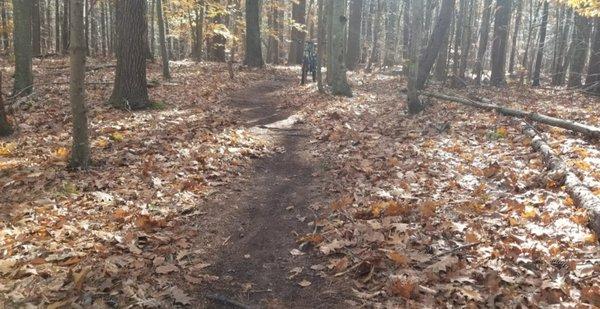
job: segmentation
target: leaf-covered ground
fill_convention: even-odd
[[[600,306],[600,254],[597,237],[586,226],[587,217],[545,170],[540,156],[532,150],[529,139],[521,134],[518,120],[446,102],[431,101],[426,112],[413,118],[406,115],[402,78],[377,74],[350,76],[356,92],[352,99],[318,94],[314,85],[288,87],[270,94],[286,112],[300,114],[314,163],[312,177],[318,178],[323,198],[311,205],[318,217],[302,219],[314,233],[298,236],[299,247],[290,246],[283,251],[317,258],[308,270],[300,265],[277,275],[308,289],[311,280],[298,280],[308,271],[354,291],[339,305],[396,307],[515,306]],[[229,80],[225,65],[175,63],[173,83],[161,82],[157,65],[150,65],[151,97],[155,102],[153,110],[132,113],[112,109],[103,104],[111,92],[112,68],[101,68],[88,72],[90,117],[95,167],[87,173],[69,172],[64,168],[70,141],[65,60],[36,61],[37,92],[15,108],[14,121],[20,125],[17,136],[0,141],[0,301],[7,307],[25,304],[60,307],[74,303],[85,306],[197,306],[198,300],[193,292],[208,285],[228,285],[230,281],[210,271],[211,258],[233,239],[227,238],[213,241],[223,246],[206,246],[197,240],[211,235],[198,219],[207,213],[206,201],[241,184],[253,162],[287,150],[275,140],[239,124],[238,110],[225,103],[231,93],[277,76],[295,76],[298,71],[283,68],[239,72],[234,82]],[[598,99],[565,90],[514,88],[484,89],[475,94],[504,104],[597,125],[599,121]],[[600,150],[597,143],[563,130],[538,126],[549,144],[578,171],[585,184],[600,196]],[[9,93],[9,84],[5,83],[3,93]],[[462,93],[451,89],[442,89],[447,93]]]

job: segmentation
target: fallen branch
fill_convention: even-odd
[[[590,215],[588,225],[597,235],[600,235],[600,198],[594,195],[568,167],[565,163],[540,136],[530,125],[524,124],[523,132],[532,139],[532,145],[534,149],[542,154],[545,163],[550,171],[564,174],[564,184],[568,193],[576,205],[587,210]]]
[[[532,112],[523,111],[497,105],[490,102],[480,102],[468,99],[430,92],[422,92],[421,94],[425,96],[451,101],[465,105],[489,110],[493,110],[505,115],[526,119],[545,124],[566,129],[584,134],[595,139],[600,139],[600,128],[567,120],[548,116]]]

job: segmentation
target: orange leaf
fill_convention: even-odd
[[[404,267],[406,267],[407,266],[409,261],[408,257],[397,252],[391,252],[387,254],[387,257],[399,266]]]

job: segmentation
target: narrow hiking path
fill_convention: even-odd
[[[311,253],[301,251],[296,240],[301,236],[311,232],[307,223],[316,217],[310,206],[324,199],[319,192],[320,182],[312,175],[316,159],[308,152],[307,145],[309,134],[292,110],[279,110],[272,93],[295,85],[295,80],[281,78],[267,81],[232,94],[229,105],[240,111],[239,118],[243,125],[257,134],[273,139],[279,150],[274,156],[257,160],[236,186],[210,200],[208,213],[215,212],[211,229],[217,236],[206,240],[212,246],[214,262],[203,271],[219,278],[207,286],[202,286],[203,306],[210,308],[235,308],[234,301],[251,307],[288,308],[334,308],[342,306],[345,298],[344,293],[339,291],[310,268],[315,260]]]

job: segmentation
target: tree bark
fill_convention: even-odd
[[[9,0],[2,0],[0,11],[0,16],[2,19],[2,36],[1,34],[2,42],[2,46],[5,51],[9,49],[10,48],[9,33],[8,20],[7,5],[7,1]]]
[[[165,80],[170,80],[171,78],[169,63],[169,55],[167,51],[166,37],[165,30],[165,21],[164,17],[163,10],[162,0],[156,0],[156,12],[158,25],[159,37],[159,42],[161,54],[162,68],[162,75]]]
[[[136,110],[147,108],[150,104],[147,88],[145,47],[145,29],[147,26],[144,14],[146,7],[146,0],[118,0],[116,3],[116,49],[117,63],[114,87],[109,103],[117,108]]]
[[[8,119],[5,108],[3,95],[1,91],[0,92],[0,136],[5,137],[10,135],[14,132],[13,131],[12,127]],[[0,70],[0,89],[2,89],[2,73]]]
[[[84,24],[83,19],[84,5],[83,0],[69,0],[71,9],[70,16],[71,21],[70,56],[70,98],[73,124],[72,133],[73,142],[71,152],[69,164],[71,168],[76,168],[87,169],[90,164],[90,147],[88,129],[87,109],[85,103],[85,71],[86,51],[84,35]]]
[[[306,34],[306,20],[305,22],[306,14],[306,0],[297,0],[292,2],[292,18],[294,23],[292,27],[291,38],[288,62],[290,64],[301,64],[302,60],[304,45],[305,38]]]
[[[26,95],[32,93],[33,89],[32,54],[32,19],[33,3],[28,0],[13,0],[14,28],[14,33],[13,37],[14,43],[15,63],[15,67],[13,91],[13,95]]]
[[[345,64],[346,54],[347,22],[348,20],[346,14],[347,0],[330,0],[332,2],[331,14],[328,19],[331,24],[331,30],[329,42],[331,42],[332,58],[332,78],[331,85],[333,94],[343,96],[352,96],[352,91],[347,79],[347,70]]]
[[[246,50],[244,64],[250,67],[260,68],[264,66],[262,54],[260,30],[260,0],[246,0],[246,37],[245,41],[246,45]]]
[[[505,71],[506,61],[506,53],[508,37],[510,13],[511,11],[511,0],[497,0],[496,2],[493,41],[491,55],[491,61],[492,69],[490,83],[495,86],[502,86],[506,85]]]
[[[485,0],[483,4],[483,8],[482,19],[480,28],[478,49],[474,72],[476,76],[475,81],[475,85],[480,85],[482,77],[485,58],[486,53],[489,40],[490,24],[492,9],[492,0]]]
[[[523,0],[516,0],[517,7],[516,8],[516,13],[514,25],[514,29],[512,39],[511,49],[509,61],[509,66],[508,70],[509,74],[513,74],[514,71],[515,61],[517,50],[518,36],[520,28],[522,21],[522,14]]]
[[[387,9],[386,29],[385,34],[385,43],[384,66],[391,66],[395,64],[395,60],[396,50],[395,50],[397,38],[397,29],[396,29],[398,17],[398,13],[400,9],[400,0],[388,0]]]
[[[549,7],[548,1],[544,1],[542,12],[542,22],[541,20],[539,39],[535,65],[533,75],[532,86],[540,86],[540,77],[542,65],[546,35],[546,31],[548,20],[548,5]]]
[[[39,0],[31,0],[33,8],[32,9],[32,52],[34,57],[42,54],[41,47],[41,26],[40,9],[40,5]]]
[[[68,51],[69,47],[69,36],[70,38],[69,31],[69,1],[64,1],[63,4],[63,13],[61,40],[62,44],[61,53],[65,55]]]
[[[440,9],[438,17],[431,36],[429,39],[426,50],[420,58],[418,68],[419,68],[416,86],[417,90],[422,90],[424,87],[429,77],[432,68],[438,56],[444,42],[447,42],[449,30],[452,19],[453,11],[454,13],[455,0],[443,0]]]
[[[326,31],[324,13],[324,0],[318,0],[318,9],[317,13],[318,19],[317,49],[317,84],[319,92],[323,93],[324,89],[322,73],[322,65],[325,49],[324,43],[325,41]]]
[[[416,114],[422,111],[424,107],[419,97],[417,83],[419,71],[419,55],[421,47],[421,39],[423,28],[423,21],[424,5],[423,1],[418,0],[411,3],[411,9],[412,22],[411,29],[411,40],[410,61],[408,73],[408,82],[407,103],[408,113],[412,115]]]
[[[349,70],[354,70],[356,69],[360,59],[361,47],[361,32],[363,4],[363,0],[351,0],[350,7],[349,31],[348,35],[347,58],[347,66]]]
[[[377,2],[376,12],[375,13],[373,23],[373,27],[371,47],[372,48],[366,69],[367,71],[371,71],[374,64],[379,63],[380,58],[380,54],[379,37],[381,30],[381,17],[383,9],[383,0],[372,0]]]
[[[596,93],[600,93],[600,18],[596,17],[594,20],[594,33],[592,41],[589,61],[589,65],[585,83],[586,88],[590,91]]]
[[[557,59],[556,61],[555,70],[552,77],[552,86],[558,86],[563,85],[565,80],[566,70],[568,63],[568,59],[564,56],[568,54],[568,37],[569,37],[571,21],[572,21],[573,10],[565,7],[566,12],[563,24],[562,32],[560,34]]]
[[[575,19],[573,37],[571,44],[571,48],[573,52],[570,62],[568,85],[570,87],[582,87],[582,80],[583,70],[585,65],[590,33],[590,24],[588,19],[575,11]]]

